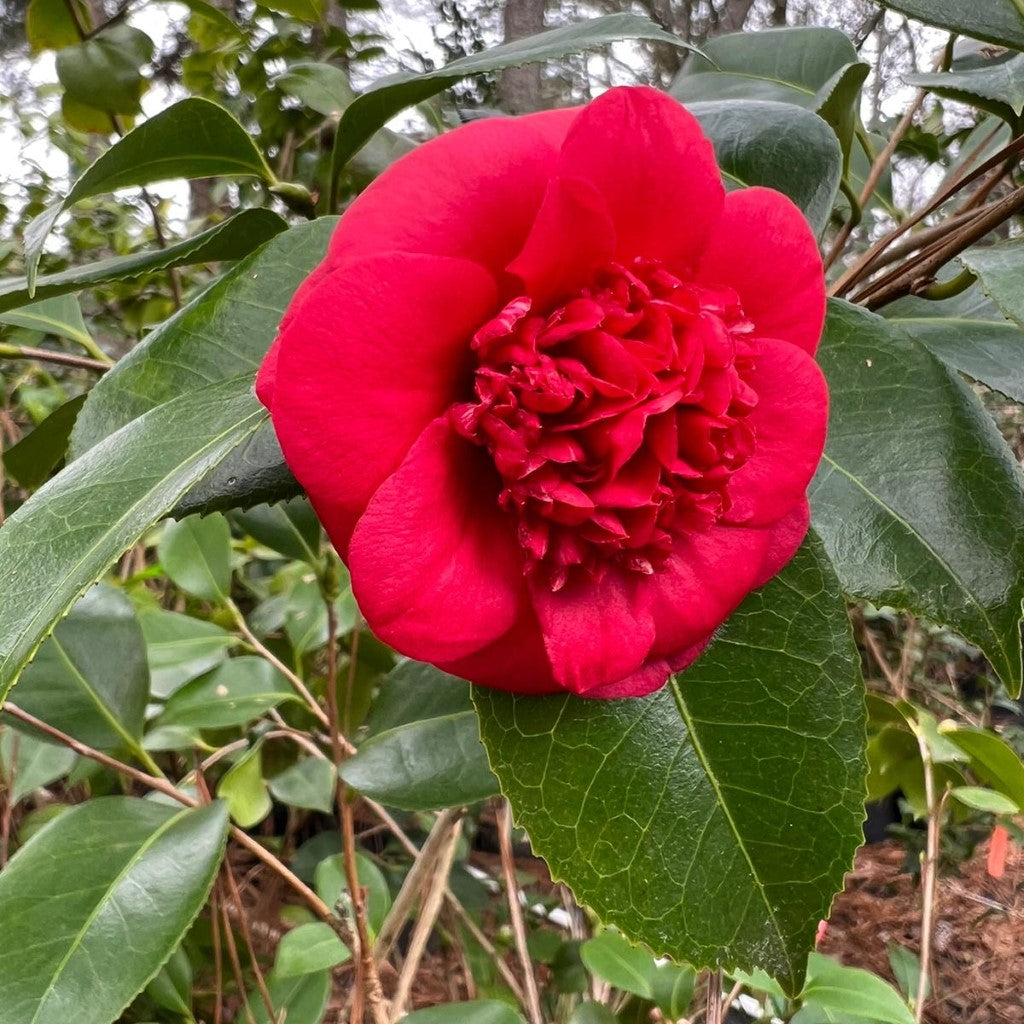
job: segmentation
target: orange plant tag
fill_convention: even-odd
[[[1001,878],[1004,874],[1009,838],[1008,832],[1003,825],[996,825],[993,830],[988,853],[987,872],[992,878]]]

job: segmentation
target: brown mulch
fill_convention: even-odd
[[[954,875],[939,877],[933,948],[933,996],[926,1005],[925,1020],[930,1024],[1022,1024],[1024,1020],[1024,849],[1010,844],[1003,878],[993,878],[986,872],[987,843]],[[920,948],[920,890],[907,872],[905,847],[894,841],[861,848],[853,871],[848,875],[844,892],[837,898],[820,951],[836,956],[847,965],[865,968],[893,982],[887,949],[895,943],[918,953]]]

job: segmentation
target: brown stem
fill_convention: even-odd
[[[1,795],[3,800],[2,815],[0,815],[0,869],[6,866],[8,859],[9,845],[12,827],[14,804],[13,793],[17,775],[17,762],[20,738],[16,731],[12,731],[12,739],[9,762],[7,766],[6,778],[3,779],[3,791]]]
[[[93,371],[101,374],[107,372],[111,368],[111,364],[98,360],[59,351],[2,343],[0,347],[0,359],[23,360],[35,360]]]
[[[274,1005],[255,951],[247,915],[241,899],[241,894],[229,862],[225,859],[223,866],[224,877],[229,893],[237,912],[237,916],[242,936],[260,995],[268,1014],[268,1019],[273,1021],[276,1016]]]
[[[248,1000],[245,996],[245,984],[240,959],[225,901],[222,897],[220,903],[221,917],[229,958],[242,1005],[249,1024],[257,1024]],[[275,1015],[271,1011],[268,1018],[273,1022]]]
[[[213,951],[214,969],[214,997],[213,1024],[222,1024],[223,1018],[223,950],[221,942],[219,898],[215,887],[211,899],[211,938]]]
[[[723,1016],[722,981],[722,972],[719,968],[708,972],[707,981],[706,1008],[705,1018],[706,1024],[722,1024]]]
[[[528,950],[525,924],[519,897],[519,888],[515,873],[515,865],[511,841],[512,820],[510,806],[506,800],[501,799],[498,806],[497,821],[502,868],[514,939],[524,977],[528,1012],[530,1024],[544,1024],[536,979],[533,970],[532,959]]]

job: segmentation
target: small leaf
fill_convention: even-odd
[[[270,792],[275,799],[289,806],[304,808],[329,814],[333,807],[337,775],[333,765],[324,759],[315,757],[305,757],[268,781]]]
[[[141,67],[151,59],[154,49],[153,41],[143,31],[121,22],[104,29],[88,39],[60,49],[56,58],[57,75],[68,96],[80,103],[108,113],[136,114],[141,111],[140,98],[147,84],[141,73]]]
[[[25,24],[26,34],[32,53],[36,54],[46,49],[57,50],[79,43],[81,39],[71,5],[64,0],[31,0],[27,7]],[[74,6],[80,18],[86,10],[80,0],[73,0]]]
[[[157,975],[145,988],[146,995],[159,1006],[187,1019],[191,1017],[191,995],[193,980],[192,966],[187,953],[180,945]]]
[[[891,944],[888,948],[888,955],[891,970],[900,990],[913,1006],[919,982],[921,969],[920,959],[912,950],[897,944]],[[926,977],[925,993],[930,995],[930,982]]]
[[[433,1007],[408,1014],[403,1020],[412,1024],[523,1024],[523,1018],[506,1003],[495,1000],[475,1000]]]
[[[323,922],[311,922],[292,929],[282,939],[277,950],[274,972],[279,978],[288,978],[330,969],[350,959],[351,954],[330,926]]]
[[[1015,802],[1001,793],[980,787],[968,786],[958,786],[952,788],[950,792],[953,798],[968,807],[989,813],[1013,815],[1020,813],[1020,806]]]
[[[969,756],[971,771],[988,785],[998,790],[1019,806],[1024,807],[1024,764],[1015,750],[1005,741],[994,733],[983,730],[943,723],[940,728],[945,737],[954,743]]]
[[[923,22],[964,35],[1020,50],[1024,48],[1024,18],[1015,0],[973,0],[968,5],[961,0],[886,0],[884,5]]]
[[[289,977],[281,977],[272,971],[265,979],[275,1013],[272,1021],[259,991],[249,994],[247,1001],[254,1024],[321,1024],[331,989],[331,978],[328,970]],[[242,1019],[249,1020],[248,1013]]]
[[[86,395],[81,395],[63,404],[13,446],[3,452],[3,465],[6,472],[16,479],[21,486],[30,490],[40,487],[50,475],[53,469],[65,458],[71,433],[76,419],[86,399]]]
[[[66,295],[32,303],[28,305],[0,312],[0,322],[41,332],[47,334],[67,338],[90,349],[94,344],[84,322],[78,301],[72,296]]]
[[[331,164],[332,198],[341,169],[366,144],[376,131],[404,109],[427,99],[464,78],[600,47],[624,39],[644,39],[668,44],[678,48],[694,48],[645,17],[620,12],[553,29],[461,58],[439,69],[418,75],[400,74],[380,79],[348,106],[339,123]]]
[[[569,1019],[568,1024],[619,1024],[619,1020],[607,1005],[591,1001],[585,1001],[578,1005]]]
[[[368,924],[375,935],[379,931],[391,907],[391,895],[383,874],[374,862],[362,852],[356,852],[356,873],[359,883],[366,890],[367,916]],[[321,898],[330,908],[336,905],[342,893],[348,890],[343,855],[337,854],[326,858],[317,865],[314,876],[315,890]]]
[[[850,305],[832,300],[818,357],[829,383],[831,408],[828,440],[822,463],[810,489],[813,520],[846,591],[879,604],[907,608],[952,627],[983,650],[1009,691],[1019,693],[1022,678],[1020,621],[1024,584],[1024,533],[1015,525],[1024,522],[1024,487],[1019,467],[977,397],[916,341],[888,321]]]
[[[226,519],[217,513],[206,517],[192,516],[166,525],[158,546],[158,556],[164,569],[173,582],[191,595],[210,602],[224,603],[229,596],[231,580],[230,547],[230,530]]]
[[[653,999],[653,975],[656,967],[649,951],[643,950],[633,945],[617,931],[606,929],[597,936],[584,942],[579,950],[584,964],[593,974],[617,988],[647,999]]]
[[[226,802],[232,819],[243,828],[250,828],[264,819],[272,809],[272,802],[263,778],[261,744],[257,743],[230,767],[222,778],[217,788],[217,795]]]
[[[33,735],[15,730],[9,726],[0,726],[0,773],[5,791],[5,799],[15,805],[38,788],[47,786],[68,774],[76,762],[76,754],[68,747],[38,738]]]
[[[812,952],[808,962],[808,979],[801,995],[804,1003],[865,1019],[878,1024],[914,1024],[914,1016],[894,988],[876,975],[862,969],[845,967],[828,957]]]
[[[228,650],[239,642],[234,635],[213,623],[164,609],[149,609],[140,612],[138,618],[145,639],[151,679],[151,695],[164,700],[188,682],[225,661]]]
[[[234,176],[256,176],[273,183],[274,176],[250,136],[225,108],[204,99],[191,96],[165,109],[130,132],[100,156],[75,183],[66,196],[33,219],[25,228],[27,282],[31,294],[34,288],[39,259],[46,238],[60,213],[81,199],[127,187],[140,186],[177,178],[199,178],[223,175]]]
[[[308,62],[290,65],[287,71],[275,78],[272,84],[283,92],[299,99],[308,107],[325,116],[341,113],[354,99],[356,95],[345,72],[335,65]]]
[[[211,729],[243,725],[265,713],[268,709],[297,698],[283,675],[267,661],[258,656],[245,656],[230,659],[214,670],[181,688],[167,699],[159,724]]]
[[[260,543],[286,557],[303,561],[312,566],[318,565],[320,560],[321,528],[315,513],[306,498],[296,498],[279,504],[257,506],[246,511],[234,513],[232,519],[239,527]]]
[[[0,876],[0,988],[3,992],[3,1020],[41,1024],[107,1024],[116,1018],[174,951],[205,902],[223,854],[228,819],[220,803],[188,811],[134,798],[111,797],[91,800],[60,815],[17,852]]]
[[[955,64],[949,72],[921,73],[902,76],[907,84],[928,89],[937,95],[973,105],[990,112],[1012,124],[1016,123],[1024,110],[1024,55],[1001,54],[997,57],[988,59],[982,65],[958,69]]]
[[[978,275],[983,290],[998,306],[1005,315],[1019,325],[1024,327],[1024,305],[1019,286],[1020,276],[1024,267],[1024,238],[1018,238],[992,245],[976,247],[967,250],[958,258],[964,266]]]
[[[666,1017],[671,1020],[678,1020],[686,1015],[693,1001],[697,975],[693,968],[687,965],[679,966],[672,963],[664,963],[656,966],[652,978],[653,1000]]]

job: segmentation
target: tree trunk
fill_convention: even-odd
[[[498,84],[498,95],[500,106],[510,114],[521,114],[539,110],[542,106],[541,85],[541,64],[534,63],[526,66],[510,68],[502,72]],[[503,13],[504,37],[506,43],[535,34],[544,30],[545,0],[507,0]]]
[[[715,34],[722,34],[742,30],[748,15],[754,4],[754,0],[726,0],[719,12]]]

